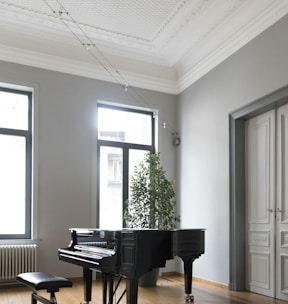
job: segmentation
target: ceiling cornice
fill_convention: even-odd
[[[126,68],[125,64],[118,65],[121,61],[121,57],[125,52],[125,48],[110,52],[110,57],[120,73],[124,76],[130,86],[142,88],[172,94],[179,94],[210,71],[215,67],[279,20],[288,13],[288,1],[278,0],[261,0],[266,2],[265,9],[258,13],[256,18],[253,18],[243,26],[234,31],[232,35],[223,35],[222,40],[218,40],[209,51],[202,55],[194,56],[193,47],[176,63],[169,66],[164,66],[163,62],[155,63],[156,59],[161,55],[150,53],[146,50],[148,57],[153,55],[155,59],[140,63],[141,53],[145,54],[145,48],[138,50],[138,54],[134,52],[129,60],[131,69]],[[3,43],[3,38],[0,47],[0,60],[31,66],[44,69],[67,73],[115,83],[121,83],[114,78],[95,62],[90,59],[83,61],[79,59],[68,58],[65,54],[71,47],[71,43],[75,43],[63,37],[66,43],[62,53],[60,52],[56,55],[48,54],[39,46],[38,50],[18,47],[17,45]],[[233,9],[240,7],[244,11],[251,2],[242,0],[235,0]],[[51,23],[48,16],[44,16],[44,23]],[[199,1],[202,8],[206,1]],[[209,34],[201,40],[209,39]],[[104,49],[109,47],[103,42]],[[36,18],[36,23],[41,21]],[[27,18],[27,15],[21,18]],[[83,57],[83,53],[79,58]]]
[[[218,47],[196,64],[189,69],[185,74],[179,76],[178,81],[178,93],[180,93],[226,59],[267,29],[287,14],[288,14],[288,1],[277,0],[279,1],[275,1],[260,14],[245,26],[238,31],[231,37],[222,42]],[[183,59],[187,62],[187,58]]]
[[[105,81],[119,84],[120,83],[116,80],[101,67],[97,64],[85,63],[79,61],[75,61],[61,57],[58,57],[40,53],[16,48],[0,44],[0,60],[29,66],[59,72]],[[122,75],[125,75],[125,78],[130,86],[172,94],[177,94],[178,90],[176,81],[158,77],[148,76],[144,74],[139,74],[126,71],[120,71]]]

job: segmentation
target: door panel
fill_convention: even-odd
[[[277,205],[275,209],[276,225],[277,236],[276,239],[276,267],[277,271],[276,282],[276,294],[277,298],[288,301],[288,105],[284,105],[278,109],[277,114],[277,186]]]
[[[246,185],[247,239],[248,239],[246,251],[247,271],[247,289],[254,292],[273,297],[275,296],[275,263],[274,220],[275,192],[275,111],[270,111],[247,121],[245,126],[246,146],[246,171]]]

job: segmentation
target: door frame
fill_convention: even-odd
[[[235,291],[241,291],[245,290],[246,271],[245,250],[246,239],[245,226],[245,151],[245,120],[285,104],[288,103],[288,85],[275,91],[240,108],[229,114],[229,190],[230,212],[230,229],[229,272],[229,289]]]

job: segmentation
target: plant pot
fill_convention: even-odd
[[[139,282],[138,283],[140,287],[155,287],[157,285],[157,281],[159,274],[159,268],[153,268],[152,270],[146,273],[139,278]]]

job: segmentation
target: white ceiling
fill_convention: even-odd
[[[0,60],[7,61],[114,82],[175,94],[179,93],[288,13],[288,0],[282,0],[10,0],[4,1],[0,0]]]

